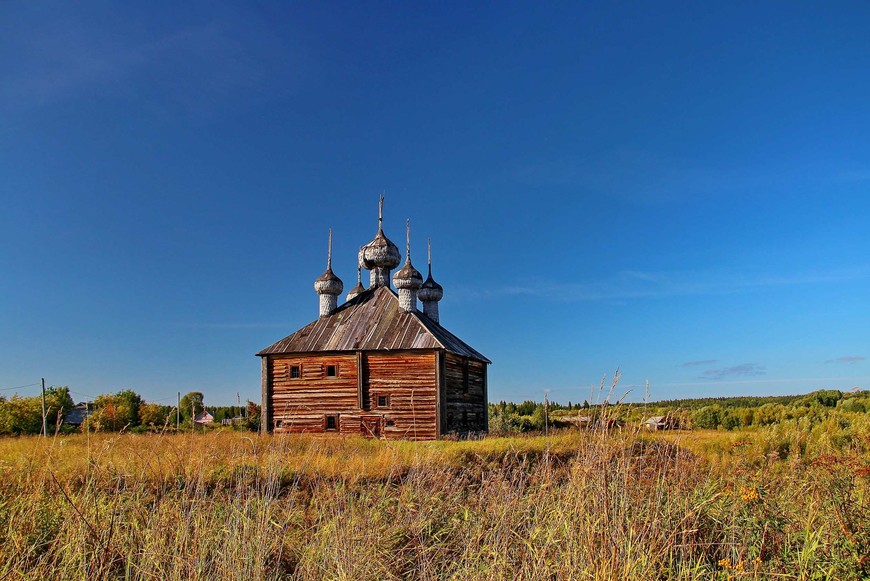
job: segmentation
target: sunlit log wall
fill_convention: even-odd
[[[263,418],[276,433],[312,433],[333,432],[352,435],[425,440],[438,438],[440,360],[444,355],[440,351],[409,352],[335,354],[275,355],[266,357],[268,398],[269,417]],[[329,376],[330,367],[334,369],[335,376]]]

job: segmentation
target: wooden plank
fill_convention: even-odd
[[[271,370],[269,374],[272,386],[269,404],[277,432],[325,432],[325,415],[337,415],[357,409],[358,397],[358,368],[356,355],[331,355],[319,356],[310,354],[306,356],[274,356]],[[285,370],[291,366],[299,366],[301,370],[300,378],[292,378]],[[326,375],[328,366],[336,367],[336,377],[330,377]]]
[[[486,365],[451,353],[445,353],[445,396],[446,400],[443,412],[445,416],[445,432],[479,432],[488,430],[486,383]]]
[[[258,355],[339,351],[344,352],[361,350],[369,352],[402,349],[419,349],[423,350],[442,349],[488,364],[489,360],[444,328],[418,313],[407,313],[400,308],[395,293],[387,287],[366,290],[356,299],[340,307],[330,315],[320,318],[296,332],[261,351]]]
[[[269,389],[270,381],[270,364],[268,355],[261,357],[261,397],[260,434],[266,434],[271,430],[270,415],[270,406],[271,394]]]
[[[436,355],[436,382],[437,390],[436,419],[435,423],[437,428],[436,438],[444,434],[442,412],[444,404],[444,397],[445,393],[444,386],[444,354],[443,350],[439,350]]]
[[[364,386],[364,371],[363,352],[359,351],[357,353],[357,371],[358,369],[357,378],[358,402],[358,407],[360,410],[364,409],[364,392],[363,394]]]

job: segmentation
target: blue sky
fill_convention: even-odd
[[[327,230],[334,227],[334,268],[349,289],[354,283],[356,249],[375,235],[378,194],[386,193],[385,231],[403,249],[404,220],[411,217],[413,262],[423,269],[426,237],[432,237],[435,278],[445,287],[441,323],[491,358],[490,399],[542,399],[545,388],[559,402],[586,400],[603,375],[622,369],[619,393],[639,401],[649,380],[652,399],[718,395],[799,393],[818,388],[870,388],[870,7],[867,3],[553,3],[225,3],[6,2],[0,13],[0,389],[39,382],[68,386],[82,398],[130,386],[150,400],[172,401],[177,391],[203,390],[212,404],[259,398],[259,362],[253,353],[315,319],[318,303],[311,284],[325,267]]]

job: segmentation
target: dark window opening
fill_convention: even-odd
[[[389,407],[389,396],[386,396],[382,395],[377,397],[377,406],[380,408],[385,408]]]
[[[300,378],[301,373],[300,372],[300,366],[296,365],[290,367],[290,376],[293,380],[294,379]]]
[[[396,424],[395,423],[393,420],[386,420],[385,426],[392,427]]]
[[[283,421],[281,420],[276,420],[275,425],[276,428],[278,428],[282,427]]]
[[[327,374],[326,372],[327,377],[337,377],[338,373],[337,372],[337,366],[335,365],[328,365],[327,368]]]
[[[337,430],[337,416],[331,415],[326,416],[326,430]]]

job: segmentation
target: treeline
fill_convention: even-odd
[[[551,401],[546,407],[542,402],[526,401],[520,404],[505,402],[489,405],[490,432],[495,434],[535,431],[541,431],[548,427],[557,429],[570,426],[625,425],[638,425],[652,417],[667,417],[670,425],[690,429],[718,429],[729,430],[773,425],[786,421],[805,418],[812,425],[838,414],[862,414],[870,412],[870,391],[842,392],[838,390],[820,390],[803,395],[760,397],[733,397],[669,400],[639,404],[602,404],[562,405]]]
[[[41,397],[22,397],[14,396],[8,399],[0,395],[0,435],[10,435],[37,434],[42,432],[43,424],[42,401]],[[74,405],[67,387],[48,387],[46,391],[46,421],[49,431],[53,431],[62,421],[65,414]]]
[[[122,431],[139,432],[173,430],[177,429],[188,430],[196,426],[193,419],[206,409],[202,392],[190,392],[180,399],[180,406],[171,406],[145,401],[138,393],[128,388],[115,393],[100,395],[83,408],[73,403],[68,387],[51,387],[46,389],[46,421],[49,433],[65,433],[73,431]],[[0,397],[0,435],[22,435],[42,433],[43,419],[41,397],[21,397],[16,395],[10,398]],[[219,406],[207,408],[214,418],[214,425],[220,426],[224,420],[235,429],[259,430],[260,406],[249,400],[246,406]]]
[[[663,400],[647,404],[649,405],[673,409],[681,408],[679,409],[693,410],[708,406],[717,405],[727,408],[736,407],[747,408],[760,407],[766,404],[775,404],[788,405],[798,400],[808,396],[802,395],[785,395],[783,396],[749,396],[727,397]]]

